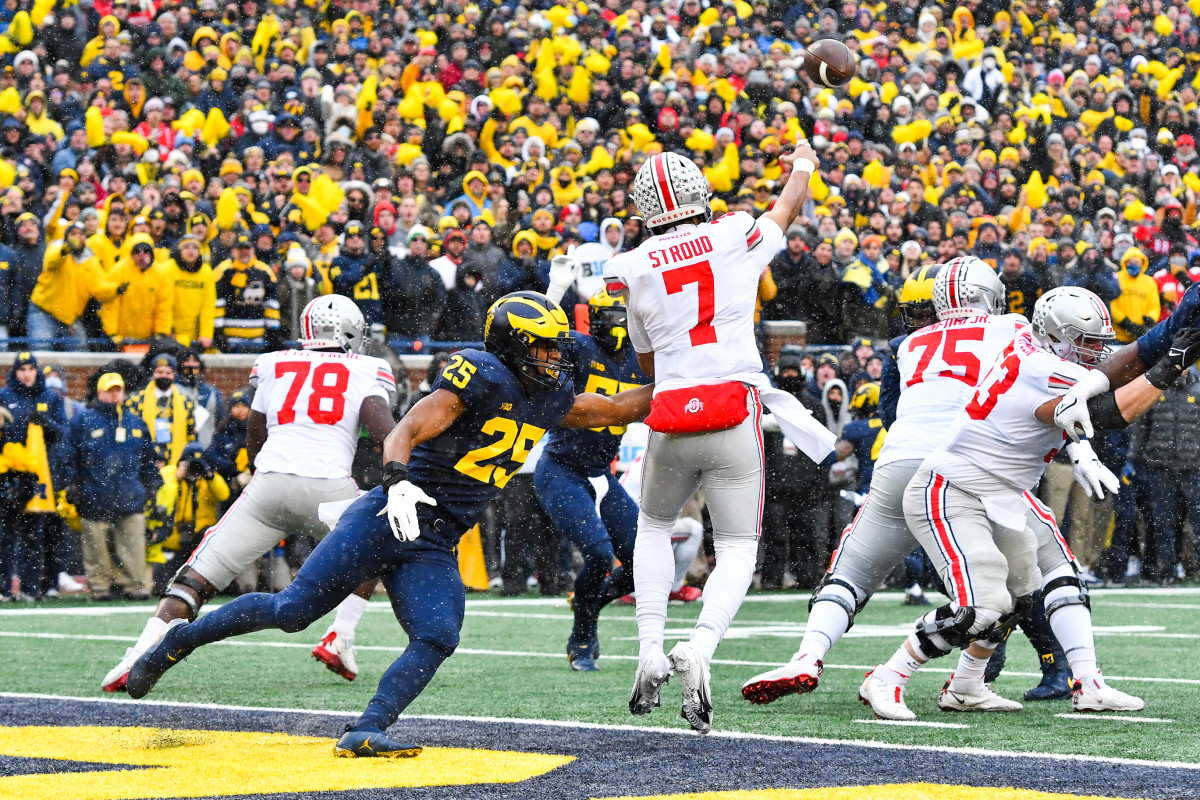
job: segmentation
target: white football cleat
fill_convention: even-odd
[[[1097,712],[1116,712],[1139,711],[1144,710],[1145,704],[1141,698],[1127,694],[1109,686],[1096,676],[1083,681],[1075,681],[1072,690],[1073,711],[1082,713]]]
[[[888,683],[874,676],[874,669],[865,678],[859,689],[859,700],[872,709],[878,719],[898,721],[908,721],[915,720],[916,716],[906,705],[904,699],[905,688]]]
[[[635,683],[629,701],[630,713],[638,716],[647,714],[660,705],[659,695],[661,686],[669,681],[671,673],[671,663],[663,653],[659,650],[639,663],[635,677]]]
[[[947,681],[939,697],[938,703],[940,710],[948,712],[1015,712],[1023,710],[1023,704],[1001,697],[984,684],[981,691],[966,693],[952,691],[949,687],[951,682]]]
[[[681,716],[688,721],[692,728],[702,734],[711,732],[713,707],[711,699],[709,667],[691,642],[679,642],[673,649],[668,657],[676,675],[680,678],[682,689],[682,699]]]
[[[101,687],[104,692],[119,692],[125,690],[130,670],[141,654],[131,647],[127,649],[119,664],[107,673],[103,679]]]
[[[354,655],[352,638],[340,636],[333,630],[327,632],[321,641],[312,651],[313,658],[323,663],[330,671],[334,672],[349,681],[353,681],[359,672]]]
[[[743,697],[752,704],[766,705],[782,697],[792,694],[802,694],[811,692],[817,688],[820,678],[823,673],[823,662],[808,655],[802,655],[782,666],[755,676],[745,683],[742,688]]]

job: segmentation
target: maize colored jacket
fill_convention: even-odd
[[[176,339],[186,347],[199,338],[211,339],[214,335],[214,326],[216,299],[216,289],[215,272],[209,264],[201,262],[196,270],[187,270],[172,258],[166,265],[174,290],[173,332]]]
[[[1124,268],[1116,274],[1121,288],[1121,294],[1110,304],[1117,342],[1130,342],[1137,338],[1135,333],[1124,326],[1127,321],[1139,326],[1148,318],[1151,325],[1158,322],[1161,311],[1161,304],[1156,281],[1144,273],[1131,277]]]
[[[52,242],[46,251],[41,274],[31,296],[31,303],[67,326],[72,325],[83,312],[89,299],[93,298],[106,303],[116,297],[119,283],[103,275],[98,258],[86,247],[77,254],[71,254],[64,241]]]
[[[174,306],[174,286],[166,265],[154,262],[144,272],[133,261],[131,256],[121,259],[108,275],[110,280],[130,284],[123,295],[104,303],[99,314],[106,332],[115,339],[127,339],[144,340],[156,335],[166,336],[172,333]]]

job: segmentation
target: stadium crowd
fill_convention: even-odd
[[[1200,0],[834,3],[728,0],[450,2],[141,0],[19,1],[0,11],[0,336],[12,351],[150,346],[152,352],[259,352],[298,338],[298,314],[311,297],[337,291],[358,303],[376,339],[403,353],[439,342],[479,341],[488,305],[509,290],[546,290],[551,256],[588,243],[620,253],[644,238],[628,188],[648,155],[669,149],[692,157],[711,183],[714,213],[768,210],[781,172],[777,155],[805,135],[822,156],[808,203],[760,286],[763,321],[803,320],[810,344],[775,371],[837,433],[850,422],[860,384],[876,381],[889,338],[903,333],[899,291],[915,268],[974,254],[999,270],[1012,312],[1028,313],[1043,291],[1063,284],[1087,287],[1109,303],[1120,342],[1130,341],[1165,315],[1200,272],[1198,117],[1200,94]],[[1042,491],[1067,528],[1081,560],[1099,576],[1120,584],[1140,557],[1145,580],[1172,581],[1197,565],[1184,525],[1200,513],[1196,465],[1199,381],[1194,372],[1147,420],[1097,449],[1130,488],[1100,504],[1071,488],[1069,464],[1053,464]],[[865,490],[866,464],[806,465],[780,436],[768,441],[777,487],[768,508],[763,583],[813,582],[852,506],[838,492]],[[122,386],[145,420],[184,440],[152,460],[178,470],[192,432],[177,418],[202,402],[178,359],[156,397],[126,372]],[[61,375],[23,383],[19,358],[2,396],[13,417],[3,441],[31,449],[36,426],[51,450],[72,440],[66,415],[43,424],[15,405],[47,414],[33,394],[63,390]],[[805,45],[824,37],[842,38],[859,57],[858,73],[842,90],[814,86],[801,67]],[[3,524],[5,576],[37,560],[12,544],[53,538],[37,518]],[[218,403],[205,412],[209,450],[230,413]],[[134,477],[152,498],[157,480],[133,460]],[[129,575],[114,582],[134,597],[149,589]],[[21,518],[54,511],[45,496],[40,507],[21,505]],[[90,414],[80,397],[52,407]],[[42,578],[22,583],[27,597],[41,594]],[[222,491],[196,495],[215,512]],[[224,470],[225,494],[245,468]],[[853,412],[871,417],[869,389]],[[172,400],[170,386],[187,386],[192,396]],[[4,467],[21,473],[15,450]],[[160,377],[149,362],[140,380]]]

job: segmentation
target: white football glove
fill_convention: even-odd
[[[549,284],[546,294],[554,303],[559,303],[566,292],[575,282],[578,270],[576,262],[573,256],[574,245],[570,245],[566,254],[554,256],[551,260],[549,275]]]
[[[1055,424],[1064,430],[1075,441],[1079,441],[1081,433],[1086,437],[1093,437],[1094,431],[1087,405],[1088,400],[1108,390],[1110,386],[1109,378],[1098,370],[1093,369],[1064,395],[1061,401],[1055,409],[1053,417]]]
[[[1120,483],[1116,475],[1099,461],[1089,441],[1085,439],[1067,444],[1067,452],[1072,461],[1075,481],[1081,486],[1088,497],[1105,498],[1105,489],[1115,496],[1118,492]]]
[[[421,502],[435,507],[438,503],[418,487],[407,480],[401,480],[391,486],[387,493],[387,506],[376,515],[381,516],[386,514],[391,530],[398,540],[405,543],[415,541],[420,535],[416,504]]]

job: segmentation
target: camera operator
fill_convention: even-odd
[[[193,442],[185,447],[174,473],[174,486],[172,512],[173,530],[163,542],[164,551],[174,551],[175,556],[167,559],[164,565],[155,565],[155,587],[165,586],[179,564],[186,560],[201,540],[205,531],[218,520],[217,506],[229,498],[230,489],[225,479],[213,467],[199,443]]]

